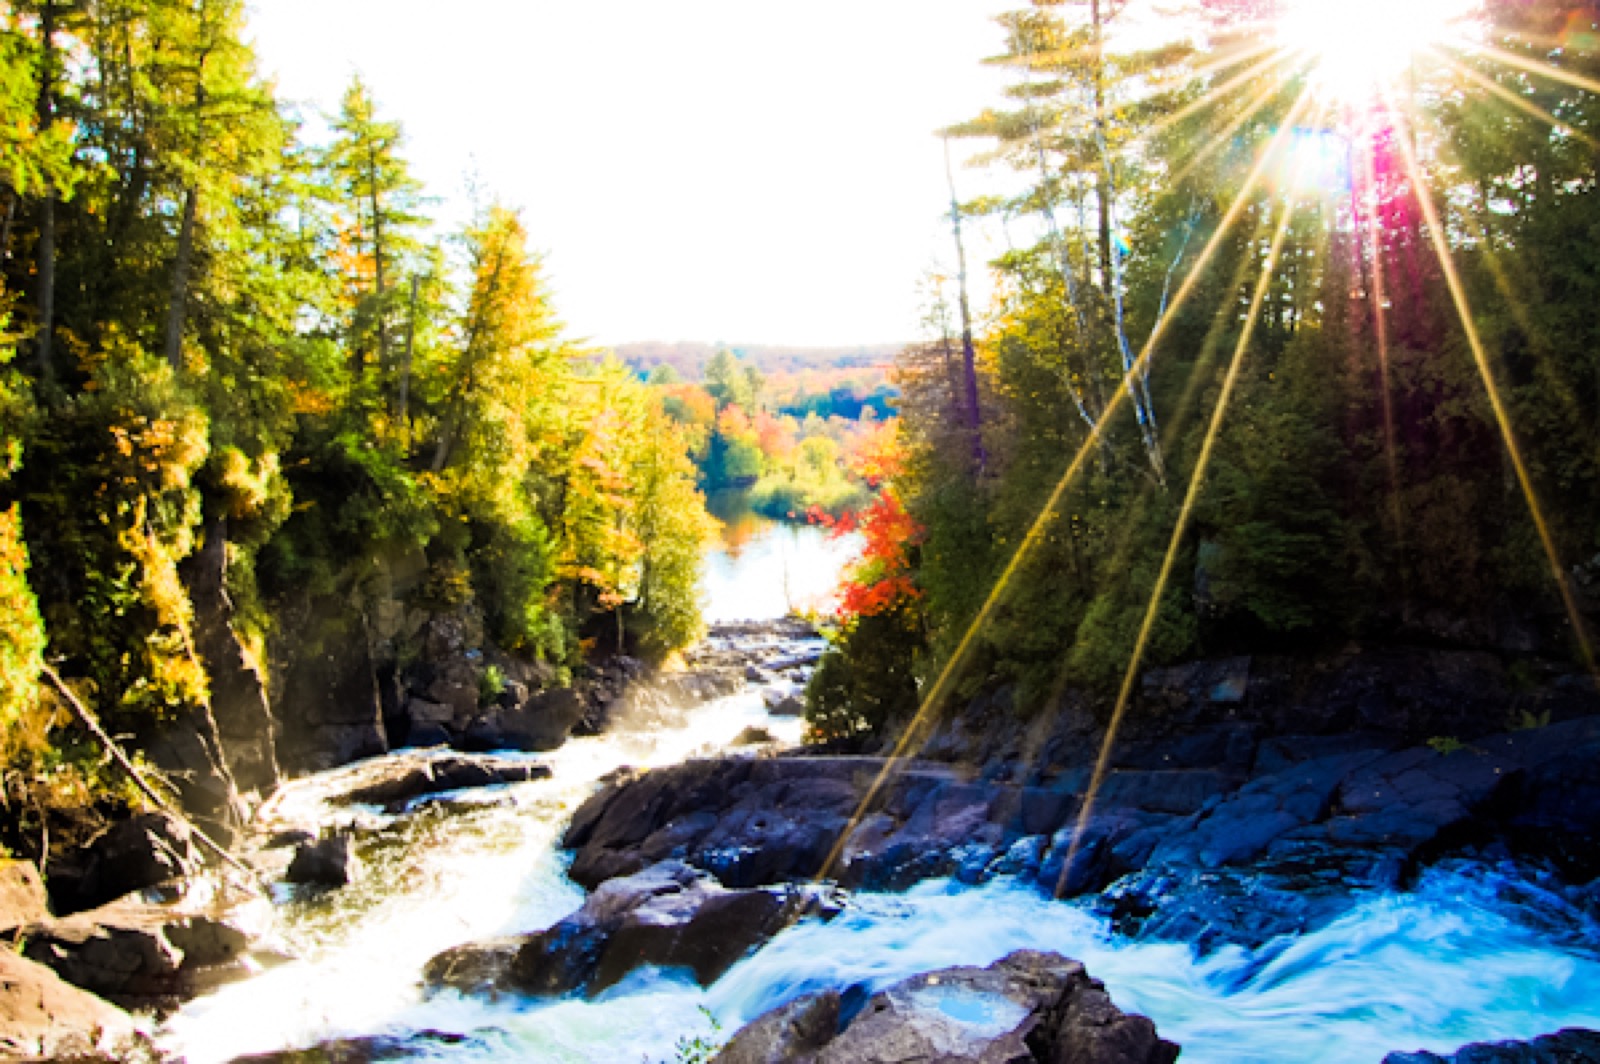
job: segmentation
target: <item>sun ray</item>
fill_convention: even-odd
[[[1378,217],[1376,160],[1370,147],[1362,153],[1364,181],[1371,201],[1365,204],[1366,234],[1372,258],[1372,305],[1380,368],[1380,393],[1391,516],[1395,531],[1396,546],[1403,559],[1406,549],[1406,525],[1401,501],[1396,428],[1392,390],[1387,286],[1381,249],[1381,229]],[[1403,586],[1403,609],[1409,604],[1409,590]],[[1409,583],[1402,564],[1402,581]]]
[[[1241,128],[1258,115],[1280,94],[1282,86],[1270,84],[1250,100],[1244,110],[1225,127],[1216,133],[1205,146],[1188,159],[1183,166],[1165,179],[1168,187],[1176,188],[1192,173],[1213,155],[1231,143],[1234,136]],[[1286,125],[1293,126],[1292,120]]]
[[[1197,113],[1210,107],[1217,106],[1237,89],[1266,75],[1296,59],[1295,55],[1275,50],[1262,61],[1222,84],[1217,86],[1172,114],[1164,117],[1139,134],[1138,140],[1149,140]],[[1276,91],[1275,87],[1256,95],[1253,100],[1269,101]],[[1256,109],[1266,104],[1256,104]]]
[[[1444,42],[1464,51],[1477,51],[1513,68],[1595,94],[1600,95],[1600,82],[1547,64],[1543,64],[1490,44],[1457,39]]]
[[[1173,414],[1163,421],[1167,438],[1180,438],[1187,429],[1203,380],[1214,379],[1214,361],[1222,342],[1228,323],[1236,318],[1237,304],[1230,302],[1220,307],[1206,335],[1194,364],[1194,369]],[[1122,571],[1137,547],[1135,536],[1124,536],[1107,568],[1111,571]],[[1072,676],[1070,662],[1063,661],[1044,706],[1056,705]],[[1242,257],[1225,291],[1238,292],[1248,283],[1253,263],[1250,259]],[[1157,486],[1152,482],[1147,482],[1141,492],[1128,524],[1137,524]],[[1266,236],[1270,239],[1266,217],[1260,217],[1250,239],[1254,241]],[[1036,759],[1037,749],[1029,749],[1022,757],[1023,762],[1030,763]]]
[[[881,792],[883,786],[948,693],[949,688],[966,663],[978,633],[986,627],[1020,567],[1051,525],[1067,488],[1074,481],[1128,393],[1135,374],[1140,373],[1179,307],[1183,306],[1248,203],[1311,100],[1310,89],[1303,90],[1246,177],[1234,201],[1180,285],[1167,316],[1155,324],[1150,335],[1120,387],[1114,391],[1096,427],[1089,432],[956,647],[900,737],[890,755],[829,852],[815,879],[826,879],[835,866],[850,835]]]
[[[1401,147],[1402,158],[1429,232],[1429,238],[1439,262],[1495,419],[1545,553],[1585,665],[1600,685],[1600,672],[1589,635],[1513,428],[1508,410],[1493,373],[1461,280],[1442,228],[1440,217],[1409,137],[1402,133],[1395,138]]]
[[[1499,99],[1520,111],[1547,124],[1561,134],[1578,140],[1592,148],[1600,149],[1600,140],[1560,119],[1531,101],[1518,95],[1492,79],[1451,56],[1437,50],[1431,52],[1461,77],[1486,90]]]
[[[1107,775],[1118,732],[1125,717],[1148,643],[1158,616],[1184,538],[1249,347],[1265,301],[1271,289],[1278,260],[1295,214],[1294,190],[1289,191],[1274,236],[1206,434],[1118,694],[1085,795],[1076,820],[1071,841],[1054,890],[1055,897],[1061,897],[1074,866],[1086,828],[1094,812],[1097,794]]]

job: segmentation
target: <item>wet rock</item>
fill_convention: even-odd
[[[672,858],[710,873],[729,888],[746,888],[825,875],[845,886],[895,890],[938,876],[976,884],[998,875],[1016,875],[1066,897],[1114,889],[1110,913],[1127,934],[1194,942],[1206,950],[1230,942],[1256,946],[1274,935],[1322,927],[1370,892],[1402,887],[1421,868],[1468,848],[1536,858],[1560,870],[1568,884],[1593,881],[1600,866],[1600,717],[1587,717],[1532,730],[1480,738],[1452,752],[1405,746],[1392,734],[1260,737],[1259,725],[1204,722],[1192,750],[1179,741],[1180,760],[1217,756],[1220,767],[1117,769],[1106,778],[1086,823],[1077,823],[1091,771],[1088,766],[1033,773],[1003,759],[968,771],[943,764],[814,754],[698,761],[614,780],[579,810],[563,843],[575,853],[570,875],[588,888]],[[1141,764],[1164,764],[1154,744],[1137,753]]]
[[[24,928],[25,957],[52,969],[67,982],[129,1009],[164,1009],[207,990],[254,975],[260,966],[249,954],[262,932],[271,922],[271,904],[259,899],[251,904],[203,911],[183,901],[173,905],[152,904],[126,899],[93,911],[58,920],[49,920]]]
[[[65,915],[96,908],[130,893],[181,878],[196,869],[200,863],[187,824],[165,813],[147,813],[116,823],[94,838],[84,849],[67,853],[50,862],[47,870],[51,907],[56,913]]]
[[[817,1060],[817,1055],[840,1033],[842,1004],[838,991],[829,990],[803,996],[762,1015],[740,1030],[713,1060],[715,1064],[810,1064]]]
[[[732,741],[732,746],[749,746],[770,743],[774,741],[774,736],[767,729],[757,726],[749,726],[742,730]]]
[[[354,851],[353,839],[348,834],[336,834],[312,843],[303,844],[297,849],[284,877],[290,883],[340,888],[358,880],[364,871]]]
[[[388,1035],[327,1041],[304,1050],[288,1050],[237,1057],[231,1064],[370,1064],[374,1062],[425,1058],[436,1059],[444,1050],[483,1049],[483,1044],[470,1036],[427,1030],[405,1035]]]
[[[424,967],[422,977],[424,985],[433,988],[446,988],[469,994],[495,993],[505,988],[512,964],[526,940],[526,936],[509,936],[453,948],[431,958]]]
[[[1600,1061],[1600,1032],[1573,1028],[1525,1042],[1481,1043],[1467,1046],[1448,1056],[1422,1051],[1411,1053],[1393,1053],[1384,1058],[1383,1064],[1593,1064]]]
[[[783,717],[799,717],[804,715],[805,707],[801,699],[793,695],[787,695],[769,707],[769,713],[774,716]]]
[[[1102,984],[1088,976],[1082,965],[1058,955],[1021,951],[985,968],[954,968],[913,977],[873,996],[858,1013],[839,1026],[841,1003],[836,994],[812,995],[767,1014],[740,1031],[714,1060],[719,1064],[881,1064],[914,1060],[938,1064],[981,1062],[988,1064],[1170,1064],[1178,1058],[1178,1046],[1160,1039],[1148,1018],[1125,1015],[1113,1005]]]
[[[584,717],[586,708],[579,692],[571,688],[558,688],[534,694],[520,705],[511,708],[499,707],[494,711],[474,719],[459,744],[465,749],[488,750],[548,751],[560,747]]]
[[[515,941],[503,940],[463,947],[438,955],[425,967],[425,983],[470,992],[508,990],[539,995],[557,995],[577,991],[592,995],[616,984],[640,966],[687,968],[702,985],[710,985],[748,952],[803,916],[833,911],[816,891],[728,890],[700,872],[678,862],[664,862],[636,875],[612,880],[600,887],[579,910],[545,931]]]
[[[550,767],[529,761],[469,754],[409,752],[396,754],[362,763],[325,782],[328,803],[334,805],[370,804],[393,808],[419,797],[449,791],[521,782],[550,777]]]
[[[128,1014],[95,996],[70,985],[49,969],[3,948],[0,952],[0,1056],[47,1060],[80,1059],[127,1060],[140,1058],[142,1043]]]

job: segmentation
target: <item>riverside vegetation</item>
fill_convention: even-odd
[[[355,80],[323,141],[313,144],[255,69],[240,2],[76,4],[8,4],[0,15],[0,211],[0,310],[7,324],[0,346],[0,704],[7,808],[0,843],[39,859],[133,798],[40,680],[47,660],[112,733],[130,735],[147,764],[170,771],[185,802],[225,833],[243,814],[236,795],[269,789],[279,773],[381,751],[450,704],[464,717],[571,683],[591,648],[658,660],[701,634],[695,582],[709,527],[685,439],[654,393],[616,361],[565,337],[518,214],[489,202],[459,234],[433,238],[426,194],[407,169],[402,131]],[[436,708],[406,716],[411,692]]]

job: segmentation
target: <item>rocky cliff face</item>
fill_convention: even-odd
[[[650,691],[644,664],[624,657],[579,671],[569,687],[551,666],[504,652],[487,637],[480,613],[470,601],[444,609],[419,606],[417,592],[426,567],[420,556],[379,559],[365,575],[352,574],[339,594],[307,595],[279,605],[270,663],[257,662],[237,632],[234,606],[228,597],[226,522],[209,525],[204,546],[186,565],[183,573],[194,607],[195,648],[211,679],[209,699],[137,737],[137,747],[177,783],[186,811],[225,844],[235,836],[253,804],[286,777],[335,767],[402,747],[450,746],[465,751],[554,749],[575,730],[595,730],[613,712],[634,712],[668,700],[670,694]]]

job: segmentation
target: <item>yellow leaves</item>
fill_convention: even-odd
[[[280,473],[279,455],[269,453],[253,464],[237,447],[227,447],[220,455],[220,470],[218,477],[226,493],[230,516],[238,518],[258,517],[268,505],[273,485]]]

